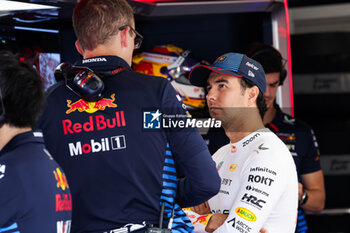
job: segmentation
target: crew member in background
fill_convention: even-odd
[[[169,82],[165,79],[133,72],[130,68],[133,50],[141,45],[142,37],[135,29],[135,23],[132,9],[125,0],[81,0],[75,7],[73,15],[73,25],[77,37],[76,48],[85,59],[76,62],[76,67],[71,67],[78,81],[70,79],[70,69],[60,66],[66,80],[59,82],[48,90],[47,105],[38,125],[43,131],[47,147],[50,152],[66,172],[71,189],[73,202],[72,232],[144,232],[149,225],[157,226],[162,205],[164,205],[164,226],[174,232],[193,232],[193,227],[180,206],[190,206],[197,205],[207,200],[219,191],[220,181],[215,165],[207,148],[196,128],[162,128],[162,116],[178,115],[185,120],[186,112],[180,99]],[[104,89],[101,95],[91,96],[103,83]],[[177,181],[178,168],[186,177]],[[94,71],[85,77],[81,71],[88,71],[84,66]],[[103,81],[99,82],[95,75],[99,75]]]
[[[303,121],[294,118],[282,111],[276,102],[276,94],[279,86],[283,85],[287,73],[284,67],[285,63],[280,52],[270,45],[257,43],[252,45],[247,55],[262,64],[266,74],[267,88],[264,97],[268,109],[263,120],[264,124],[272,130],[288,147],[292,155],[297,168],[299,184],[299,201],[298,220],[296,232],[301,233],[307,232],[308,228],[303,210],[307,211],[317,213],[323,210],[325,203],[325,196],[324,177],[320,166],[319,151],[315,135],[311,127]]]
[[[27,64],[19,62],[10,52],[1,51],[0,56],[0,232],[55,232],[60,233],[69,232],[71,221],[71,215],[72,205],[69,186],[62,170],[45,148],[42,132],[32,130],[42,109],[44,101],[44,93],[41,79],[34,69]]]
[[[262,65],[242,54],[234,53],[228,53],[219,57],[212,66],[197,65],[191,72],[189,76],[190,81],[193,85],[206,87],[208,93],[206,97],[210,115],[214,118],[220,120],[230,143],[220,148],[213,156],[222,181],[219,193],[207,202],[186,212],[193,222],[196,232],[218,232],[222,233],[235,232],[259,232],[262,227],[270,233],[293,233],[295,229],[298,203],[297,199],[298,189],[296,168],[290,153],[281,140],[272,132],[263,126],[263,118],[266,108],[263,95],[266,89],[266,80]]]
[[[283,85],[287,73],[284,67],[285,61],[278,50],[270,45],[261,43],[253,43],[248,50],[247,55],[260,63],[263,67],[266,74],[267,87],[264,96],[267,107],[267,111],[263,118],[264,125],[274,132],[288,147],[292,155],[297,168],[299,184],[299,199],[298,220],[296,232],[301,233],[307,232],[308,228],[304,213],[304,210],[311,212],[318,213],[324,208],[325,202],[325,193],[323,173],[320,166],[318,143],[311,127],[301,120],[293,118],[289,115],[282,112],[276,101],[276,94],[279,86]],[[229,142],[229,138],[224,133],[224,129],[214,130],[210,129],[206,139],[208,143],[209,150],[213,153],[221,147]]]

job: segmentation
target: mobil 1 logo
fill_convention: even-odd
[[[117,135],[119,136],[114,136],[97,139],[91,139],[90,141],[83,143],[82,141],[78,141],[73,143],[69,143],[68,145],[70,154],[72,156],[95,153],[104,152],[112,150],[115,150],[126,149],[126,140],[125,135]]]

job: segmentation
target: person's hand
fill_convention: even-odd
[[[262,227],[259,232],[260,233],[267,233],[269,232],[265,229],[267,228]]]
[[[222,225],[224,223],[228,216],[228,214],[223,214],[215,213],[217,214],[213,214],[209,220],[209,221],[205,229],[206,232],[212,232]]]
[[[191,207],[191,211],[192,211],[200,215],[210,214],[211,212],[211,210],[209,206],[208,202],[204,202],[206,203],[203,203],[197,206]]]
[[[298,185],[298,201],[300,202],[301,199],[304,192],[303,185],[303,184],[299,182]]]

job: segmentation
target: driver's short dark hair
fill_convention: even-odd
[[[287,75],[287,72],[284,66],[284,62],[286,62],[279,51],[271,45],[263,43],[261,43],[255,42],[257,43],[252,43],[249,47],[247,51],[247,56],[259,62],[262,66],[266,74],[277,72],[280,73],[279,81],[279,85],[283,85],[283,83]]]
[[[261,118],[262,119],[263,119],[265,112],[266,114],[267,108],[264,97],[263,93],[262,93],[259,88],[259,93],[256,101],[257,105]],[[251,81],[243,77],[240,80],[241,86],[243,91],[247,89],[245,88],[250,88],[256,85]]]
[[[28,64],[19,61],[11,52],[5,51],[0,51],[0,86],[5,112],[5,119],[3,123],[6,123],[12,126],[20,128],[29,127],[34,128],[38,117],[42,110],[44,99],[44,92],[41,78],[36,71]]]

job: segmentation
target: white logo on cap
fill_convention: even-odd
[[[260,69],[253,64],[248,62],[245,64],[249,67],[254,68],[252,69],[256,70]]]
[[[248,73],[249,76],[254,77],[255,77],[254,73],[253,72],[249,70]]]

